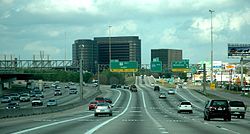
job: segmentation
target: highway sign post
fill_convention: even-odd
[[[160,72],[158,73],[162,72],[162,62],[160,61],[152,61],[151,64],[151,71],[154,72]]]
[[[138,63],[135,61],[111,61],[110,66],[110,71],[113,72],[137,72],[138,70]]]

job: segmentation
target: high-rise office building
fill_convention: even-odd
[[[137,61],[139,67],[141,64],[141,41],[138,36],[121,36],[117,37],[96,37],[93,39],[97,42],[99,50],[99,64],[109,64],[110,60],[129,61]],[[110,52],[111,51],[111,55]]]
[[[96,72],[97,65],[98,61],[98,48],[97,44],[94,40],[86,39],[78,39],[80,40],[75,40],[74,44],[72,44],[72,55],[73,65],[78,66],[79,64],[80,59],[82,59],[83,63],[83,70],[91,72]]]
[[[151,49],[151,61],[155,58],[159,58],[160,62],[161,60],[163,65],[164,66],[168,69],[171,69],[172,67],[172,62],[174,61],[178,61],[182,60],[182,50],[170,49]]]
[[[136,61],[138,62],[138,66],[141,67],[141,41],[138,36],[120,36],[116,37],[94,37],[94,40],[87,39],[83,39],[75,40],[74,44],[72,44],[72,53],[73,65],[78,66],[80,59],[82,55],[83,63],[83,69],[88,71],[95,72],[96,69],[97,71],[97,64],[106,65],[108,66],[110,62],[110,58],[111,60],[128,61]]]

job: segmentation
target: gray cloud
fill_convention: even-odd
[[[170,48],[183,49],[184,57],[191,59],[191,62],[197,62],[201,60],[209,60],[210,56],[210,16],[209,9],[215,10],[214,17],[214,34],[215,60],[227,60],[227,43],[231,42],[250,43],[249,35],[250,15],[249,1],[245,0],[201,0],[154,0],[83,0],[65,1],[49,0],[31,0],[14,1],[0,0],[0,54],[12,54],[19,55],[24,58],[31,58],[34,53],[39,54],[39,50],[43,50],[54,58],[62,59],[64,56],[64,47],[66,44],[67,53],[67,57],[71,58],[71,45],[74,40],[84,38],[92,38],[96,36],[108,36],[108,26],[112,24],[112,36],[127,35],[138,35],[142,40],[142,58],[143,63],[149,63],[150,55],[150,49],[155,48]],[[52,49],[57,51],[55,53],[51,52]]]

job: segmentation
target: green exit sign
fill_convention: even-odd
[[[184,60],[180,61],[173,61],[172,63],[172,67],[173,69],[178,68],[187,68],[185,69],[189,68],[189,60]]]
[[[137,72],[138,70],[138,63],[135,61],[111,61],[110,66],[110,71],[113,72]]]
[[[151,65],[151,71],[154,72],[162,72],[162,62],[160,61],[152,61],[150,65]]]

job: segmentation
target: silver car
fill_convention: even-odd
[[[108,103],[99,103],[96,105],[96,109],[94,111],[94,115],[97,116],[101,114],[105,114],[111,116],[112,116],[112,108],[111,110],[112,106]]]
[[[47,105],[47,107],[53,106],[57,106],[57,100],[53,99],[49,99],[51,100],[48,100]]]

